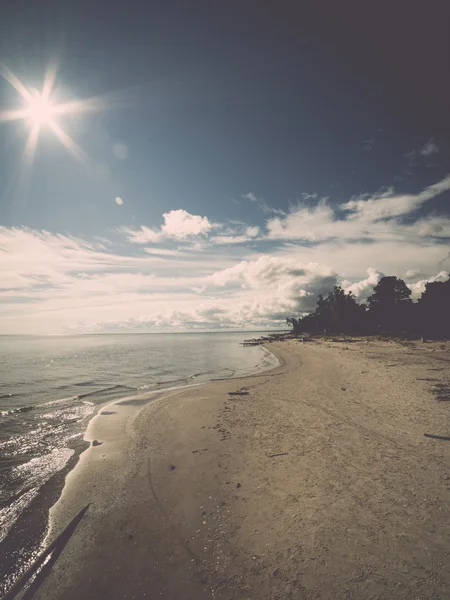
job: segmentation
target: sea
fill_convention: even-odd
[[[47,492],[53,480],[60,480],[83,448],[83,434],[90,416],[102,405],[117,400],[170,388],[182,387],[218,379],[240,377],[269,369],[277,364],[277,359],[261,346],[243,347],[239,343],[258,334],[248,332],[227,333],[126,334],[59,336],[0,336],[0,562],[0,580],[10,582],[25,568],[39,548],[39,539],[27,540],[27,529],[31,521],[33,530],[43,536],[45,524],[36,527],[36,518],[43,519],[44,510],[38,496],[46,489],[47,505],[58,499]]]

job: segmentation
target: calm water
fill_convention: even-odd
[[[240,347],[239,342],[253,335],[248,333],[197,333],[193,334],[112,335],[46,337],[0,337],[0,542],[4,539],[23,511],[39,493],[40,488],[65,466],[75,451],[76,443],[82,439],[86,419],[95,409],[96,405],[109,401],[159,389],[249,374],[273,366],[275,358],[260,347]]]

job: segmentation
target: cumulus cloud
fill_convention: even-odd
[[[189,237],[204,235],[211,231],[216,226],[208,220],[208,218],[197,215],[193,215],[182,209],[176,209],[163,214],[164,222],[160,229],[150,228],[143,226],[138,229],[122,228],[121,231],[127,234],[128,241],[139,244],[152,243],[156,243],[166,238],[185,239]]]
[[[341,284],[345,292],[347,293],[351,292],[359,301],[364,301],[373,293],[373,289],[378,283],[383,276],[381,272],[371,267],[367,269],[368,277],[356,282],[352,282],[345,280]]]
[[[178,209],[163,214],[165,221],[160,230],[168,237],[174,237],[183,239],[189,236],[196,236],[207,233],[213,228],[213,224],[209,221],[207,217],[202,217],[197,215],[193,215],[182,209]]]
[[[413,283],[409,283],[408,286],[412,292],[412,299],[417,300],[421,296],[425,289],[427,283],[438,282],[446,282],[450,277],[448,271],[440,271],[437,275],[430,277],[426,279],[422,279]]]
[[[231,221],[227,224],[213,223],[205,216],[193,215],[182,209],[178,209],[163,214],[164,222],[159,229],[142,226],[138,229],[121,228],[120,232],[125,233],[129,242],[140,244],[152,243],[156,244],[166,240],[175,240],[189,243],[184,249],[189,250],[202,249],[208,245],[228,245],[243,244],[253,240],[260,234],[260,228],[256,226],[249,226],[244,223]],[[217,231],[221,234],[210,235]]]
[[[416,280],[419,278],[421,274],[419,269],[410,269],[405,272],[403,278],[406,282]]]
[[[283,318],[293,313],[304,312],[310,310],[315,306],[318,294],[327,292],[338,282],[338,275],[331,268],[315,263],[301,265],[293,259],[264,255],[254,260],[240,262],[232,267],[216,272],[208,278],[209,283],[213,285],[244,290],[245,305],[249,315],[253,310],[258,317]]]

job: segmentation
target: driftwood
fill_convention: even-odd
[[[280,453],[268,455],[269,458],[281,456],[288,455],[288,452],[282,452],[284,453]]]
[[[450,436],[443,436],[431,434],[424,433],[424,436],[429,438],[445,440],[449,440],[450,442]]]
[[[229,392],[228,395],[231,396],[244,396],[249,395],[249,392],[247,391],[238,391],[234,392]]]

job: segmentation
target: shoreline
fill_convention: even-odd
[[[62,510],[63,516],[59,519],[59,504],[65,504],[64,493],[70,493],[70,477],[74,470],[86,468],[82,463],[82,458],[87,456],[87,452],[93,448],[93,442],[97,439],[95,434],[102,439],[102,431],[96,428],[96,421],[102,412],[108,412],[109,407],[119,406],[140,407],[140,409],[128,411],[122,418],[126,420],[130,418],[136,419],[142,411],[151,406],[156,411],[160,403],[167,401],[171,397],[198,388],[221,382],[243,381],[267,374],[271,374],[285,367],[284,359],[264,346],[261,348],[277,360],[278,364],[245,376],[236,376],[225,378],[213,378],[209,381],[159,389],[132,396],[122,398],[111,401],[99,406],[93,414],[89,416],[83,436],[83,441],[86,445],[77,457],[77,462],[64,474],[64,483],[56,501],[50,508],[47,525],[47,533],[43,539],[42,544],[43,549],[48,546],[64,525],[67,516]]]
[[[450,479],[448,442],[423,436],[446,434],[449,403],[440,402],[438,392],[448,385],[449,352],[443,346],[412,344],[319,342],[304,344],[293,340],[269,345],[284,362],[269,372],[178,390],[145,406],[120,405],[89,423],[88,438],[104,442],[82,454],[82,461],[69,474],[64,493],[52,511],[53,538],[88,501],[91,506],[34,597],[38,600],[108,599],[157,597],[183,600],[264,598],[388,598],[398,599],[443,597],[450,584],[449,535],[442,526],[449,519],[446,501]]]
[[[66,476],[64,488],[57,501],[50,509],[48,530],[42,546],[47,548],[66,526],[70,519],[90,501],[91,505],[83,520],[87,521],[91,518],[97,520],[102,518],[102,512],[113,513],[117,507],[104,502],[104,494],[100,491],[92,493],[98,485],[98,477],[102,481],[104,488],[111,490],[119,473],[130,472],[125,469],[127,455],[129,468],[132,461],[129,457],[148,448],[144,446],[140,436],[130,436],[129,432],[140,418],[144,416],[149,424],[172,400],[182,399],[185,394],[194,394],[199,391],[220,386],[242,387],[248,381],[262,377],[270,377],[284,374],[287,364],[280,354],[264,347],[263,350],[277,360],[277,364],[270,367],[245,376],[216,379],[206,382],[148,393],[133,397],[123,398],[103,405],[89,421],[83,438],[89,445],[86,451],[81,455],[77,464]],[[194,555],[189,548],[189,543],[179,540],[183,548],[197,565]],[[95,440],[99,440],[102,446],[95,446],[91,444]],[[100,421],[103,411],[107,420]],[[103,444],[110,446],[103,453]],[[135,467],[132,467],[133,476],[136,476]],[[84,546],[85,540],[78,543]],[[157,399],[152,397],[158,393]],[[39,591],[36,597],[40,598]]]
[[[103,412],[116,405],[143,406],[168,397],[174,393],[205,385],[214,381],[225,381],[243,377],[232,376],[228,378],[219,378],[197,383],[193,383],[164,387],[114,399],[95,406],[93,411],[83,419],[82,426],[84,431],[81,439],[77,439],[69,448],[75,453],[70,457],[64,467],[43,485],[36,496],[24,510],[0,544],[0,558],[5,577],[0,586],[0,597],[7,592],[32,565],[37,558],[48,546],[51,540],[53,530],[52,519],[52,513],[61,500],[71,474],[77,468],[81,468],[80,462],[85,454],[91,449],[95,438],[90,439],[87,435],[91,424]],[[277,368],[278,365],[262,369],[259,362],[255,367],[259,367],[254,374],[244,376],[249,377]],[[267,355],[276,358],[268,349],[262,349]],[[11,538],[15,543],[11,551]],[[22,548],[27,548],[24,554]],[[16,570],[19,563],[20,569]],[[66,526],[61,522],[62,527]]]

